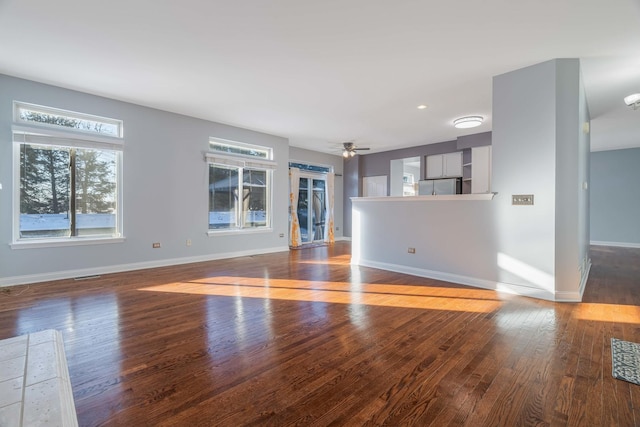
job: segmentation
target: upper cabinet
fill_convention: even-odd
[[[447,178],[458,177],[462,177],[463,172],[462,152],[446,153],[448,154],[426,156],[426,178],[429,179]]]
[[[433,178],[437,178],[442,177],[444,171],[443,166],[443,155],[433,155],[429,156],[426,156],[426,175],[427,179]]]
[[[463,152],[455,152],[453,153],[448,153],[443,155],[444,161],[444,177],[461,177],[463,174],[463,166],[462,168],[463,160]]]

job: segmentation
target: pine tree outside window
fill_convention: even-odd
[[[18,200],[14,222],[14,243],[73,242],[119,238],[122,236],[121,199],[121,167],[123,143],[121,121],[19,102],[15,102],[13,133],[15,160],[14,168],[17,175],[15,193]]]

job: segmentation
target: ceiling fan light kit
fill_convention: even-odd
[[[635,93],[625,97],[624,100],[625,104],[635,110],[639,108],[640,108],[640,93]]]
[[[483,123],[483,116],[466,116],[457,119],[453,121],[454,127],[461,129],[471,128],[479,126]]]
[[[356,151],[361,150],[368,150],[370,149],[366,147],[364,148],[357,147],[353,142],[344,142],[343,145],[344,148],[342,154],[344,158],[347,158],[352,157],[356,155]]]

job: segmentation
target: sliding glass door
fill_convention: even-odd
[[[297,213],[300,226],[300,231],[302,243],[311,243],[324,240],[326,212],[326,179],[302,174],[300,175]]]

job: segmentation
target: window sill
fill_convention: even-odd
[[[96,238],[86,237],[88,238],[78,238],[56,239],[57,240],[49,239],[41,239],[23,240],[11,243],[10,245],[11,249],[25,249],[42,248],[55,247],[80,246],[121,243],[127,240],[123,237],[118,237]]]
[[[269,233],[273,233],[273,228],[269,227],[270,228],[256,228],[234,229],[226,229],[217,231],[213,230],[207,231],[207,235],[210,237],[226,235],[250,234]]]

